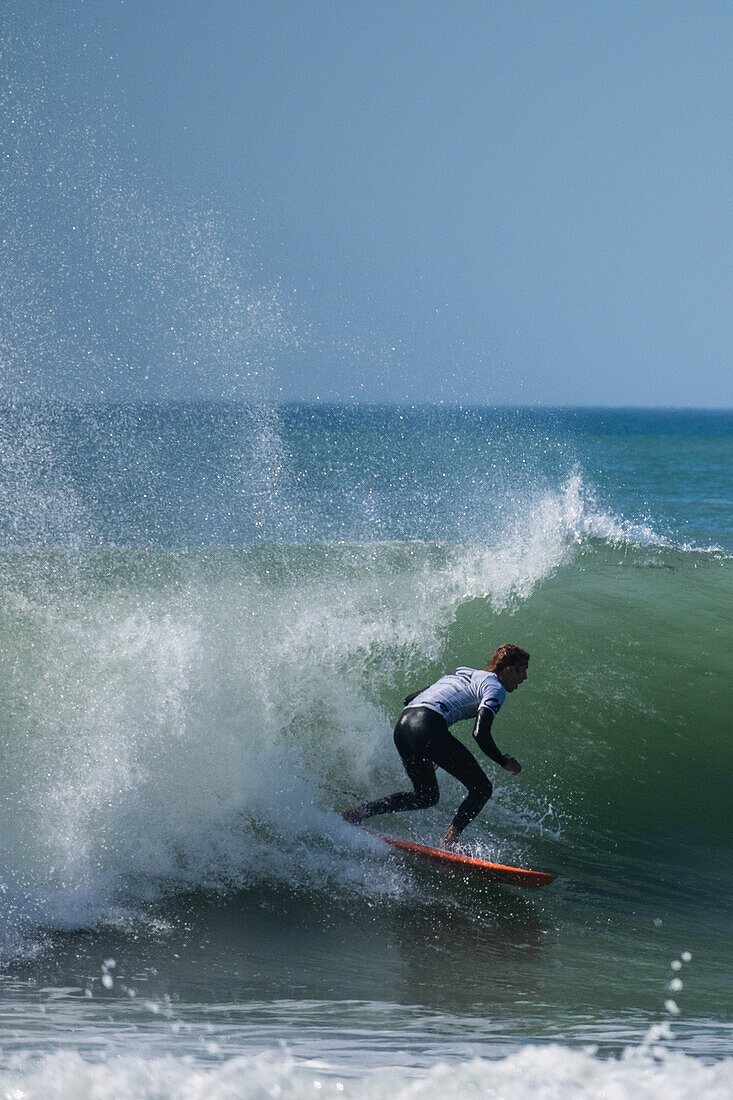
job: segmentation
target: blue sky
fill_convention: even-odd
[[[2,16],[5,240],[2,353],[8,385],[29,393],[89,398],[269,395],[286,399],[448,401],[466,403],[733,406],[732,214],[733,6],[708,0],[622,3],[437,0],[259,0],[97,0],[85,3],[8,3]]]

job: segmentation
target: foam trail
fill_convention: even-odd
[[[698,1097],[702,1100],[728,1100],[733,1082],[733,1058],[709,1065],[682,1054],[660,1053],[657,1058],[640,1055],[632,1047],[623,1059],[600,1059],[591,1054],[555,1044],[543,1047],[529,1046],[503,1059],[477,1059],[455,1063],[439,1063],[427,1071],[380,1070],[360,1079],[337,1071],[326,1062],[313,1060],[301,1062],[279,1052],[230,1059],[210,1066],[185,1064],[171,1057],[152,1059],[123,1055],[103,1064],[88,1062],[76,1053],[59,1053],[44,1058],[41,1064],[27,1056],[16,1061],[16,1068],[0,1071],[0,1084],[8,1095],[21,1095],[29,1100],[68,1096],[104,1098],[125,1095],[163,1099],[177,1097],[195,1100],[209,1096],[267,1098],[274,1095],[291,1100],[314,1096],[360,1100],[405,1100],[490,1095],[498,1100],[535,1100],[539,1080],[542,1084],[542,1096],[550,1100],[585,1100],[607,1094],[623,1100],[656,1100],[661,1095],[676,1100]]]

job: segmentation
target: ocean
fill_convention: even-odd
[[[733,651],[733,413],[698,411],[261,404],[7,405],[0,409],[0,776],[0,1097],[512,1097],[730,1097],[733,1093],[733,759],[730,686]],[[485,763],[495,794],[463,839],[475,855],[554,873],[554,884],[535,892],[466,879],[412,861],[340,819],[355,800],[392,792],[404,783],[391,735],[404,696],[458,665],[481,667],[504,641],[530,650],[529,679],[506,702],[493,728],[498,745],[524,765],[518,778]],[[384,831],[435,844],[462,797],[460,785],[441,772],[441,801],[431,809],[373,820]],[[471,726],[454,729],[471,746]]]

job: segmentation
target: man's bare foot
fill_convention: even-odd
[[[460,833],[451,825],[439,844],[439,849],[450,851],[454,849],[457,843]]]
[[[362,817],[359,806],[342,812],[341,815],[344,820],[351,824],[358,825],[362,822]]]

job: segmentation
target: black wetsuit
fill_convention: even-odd
[[[389,812],[411,810],[435,805],[439,799],[439,790],[433,762],[453,776],[468,788],[468,794],[457,810],[452,823],[459,834],[481,810],[491,796],[492,785],[472,753],[452,735],[444,718],[429,707],[414,706],[404,709],[394,729],[394,741],[414,789],[393,794],[358,807],[359,818],[365,818]],[[483,708],[480,712],[481,736],[477,729],[477,739],[483,751],[498,763],[503,764],[505,758],[495,745],[489,731],[493,715]]]

